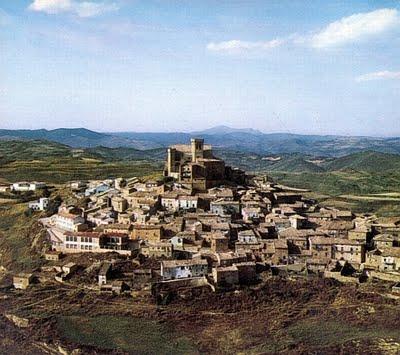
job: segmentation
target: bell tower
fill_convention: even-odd
[[[191,141],[191,148],[192,158],[192,162],[196,162],[198,160],[196,159],[203,158],[204,156],[204,139],[192,138]]]

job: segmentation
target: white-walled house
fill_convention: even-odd
[[[238,232],[238,242],[243,243],[257,243],[258,241],[258,240],[253,230],[246,230]]]
[[[34,202],[30,202],[28,205],[29,208],[35,211],[43,211],[47,209],[50,201],[49,198],[40,198],[39,200]]]
[[[182,210],[193,209],[197,209],[198,201],[198,197],[196,196],[184,195],[186,196],[179,196],[178,200],[179,202],[179,209]]]
[[[178,211],[179,207],[179,203],[178,194],[174,193],[167,193],[161,196],[161,206],[167,210],[170,211]]]
[[[202,259],[191,259],[187,260],[170,260],[161,262],[161,275],[164,280],[170,280],[186,278],[207,276],[208,270],[208,264],[206,260]]]
[[[165,209],[169,211],[173,211],[193,209],[197,209],[198,203],[198,198],[197,196],[185,195],[180,195],[176,193],[168,193],[161,196],[161,204]]]
[[[16,182],[11,185],[11,190],[14,191],[26,192],[27,191],[35,191],[38,189],[42,189],[46,187],[46,184],[43,182]]]
[[[82,231],[87,229],[87,225],[85,224],[85,220],[83,217],[66,212],[59,212],[59,213],[54,216],[53,215],[54,221],[54,223],[57,228],[67,231],[74,232]]]

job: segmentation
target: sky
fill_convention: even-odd
[[[253,128],[265,132],[386,136],[400,136],[400,1],[370,0],[315,0],[311,1],[289,0],[200,0],[0,0],[0,128],[19,129],[82,127],[99,131],[149,131],[153,132],[196,131],[224,124],[236,128]]]

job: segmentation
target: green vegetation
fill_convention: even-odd
[[[57,325],[62,336],[68,340],[81,345],[92,346],[105,350],[117,349],[131,353],[140,354],[194,354],[198,352],[188,338],[182,337],[175,333],[165,326],[155,321],[146,319],[129,317],[103,316],[90,317],[80,316],[64,316],[57,319]]]
[[[155,149],[146,151],[142,151],[132,148],[107,148],[103,147],[82,149],[77,150],[57,143],[37,140],[38,141],[0,141],[0,177],[4,180],[12,181],[29,180],[37,180],[52,183],[63,183],[76,179],[100,179],[112,177],[123,177],[157,175],[161,174],[163,166],[162,160],[164,156],[164,150]]]
[[[41,229],[37,224],[38,215],[25,213],[27,209],[26,203],[21,203],[3,204],[0,204],[0,265],[10,268],[17,271],[27,270],[31,270],[40,265],[40,253],[32,249],[32,244],[37,244],[39,247],[39,240],[42,235]]]
[[[400,169],[400,156],[396,154],[390,154],[371,151],[366,151],[362,152],[358,152],[353,154],[338,158],[330,160],[321,165],[328,171],[336,171],[344,169],[347,170],[352,170],[376,173],[387,171],[392,171]]]
[[[56,143],[37,140],[32,141],[0,141],[0,165],[15,161],[27,161],[47,159],[57,157],[65,157],[72,156],[71,148],[67,146]]]
[[[329,349],[335,349],[339,346],[350,343],[357,344],[364,342],[374,344],[374,350],[376,350],[378,344],[382,344],[381,351],[385,351],[384,346],[393,342],[397,344],[400,340],[400,333],[395,329],[376,327],[365,327],[354,325],[341,321],[317,319],[312,318],[310,319],[304,319],[291,325],[281,333],[279,339],[272,339],[264,344],[249,350],[249,354],[270,353],[279,353],[291,349],[302,347],[317,353],[330,353]]]
[[[19,161],[6,164],[0,166],[0,176],[10,181],[33,180],[44,181],[50,183],[64,183],[71,180],[80,179],[101,179],[113,177],[128,177],[137,176],[139,177],[151,175],[161,175],[163,164],[151,162],[141,161],[105,163],[97,160],[81,158],[61,158],[59,159],[51,159],[40,161]]]
[[[390,172],[374,173],[347,170],[345,171],[340,171],[320,173],[299,173],[283,172],[267,171],[268,174],[281,183],[291,186],[308,189],[321,193],[334,196],[349,194],[355,195],[360,194],[372,194],[390,192],[396,192],[400,191],[400,173],[391,171]]]

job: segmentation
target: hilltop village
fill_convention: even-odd
[[[393,291],[400,291],[400,230],[400,223],[381,224],[374,215],[356,215],[349,211],[320,207],[316,201],[303,197],[301,191],[273,183],[267,176],[251,176],[240,170],[226,166],[224,162],[213,155],[211,146],[205,145],[202,139],[192,139],[189,145],[178,145],[168,148],[164,178],[156,181],[118,178],[101,181],[72,181],[65,187],[79,200],[79,204],[69,205],[61,201],[52,215],[39,219],[46,231],[48,250],[43,254],[47,264],[33,273],[14,275],[14,287],[21,289],[29,287],[33,280],[51,278],[61,283],[73,283],[102,292],[120,293],[129,292],[150,292],[162,303],[172,294],[176,295],[200,288],[207,288],[213,293],[258,283],[276,275],[292,275],[300,277],[327,277],[354,283],[377,279],[393,282]],[[45,188],[45,183],[22,182],[1,188],[17,191],[32,191]],[[48,197],[42,197],[38,201],[28,203],[31,211],[44,211],[54,205]]]

